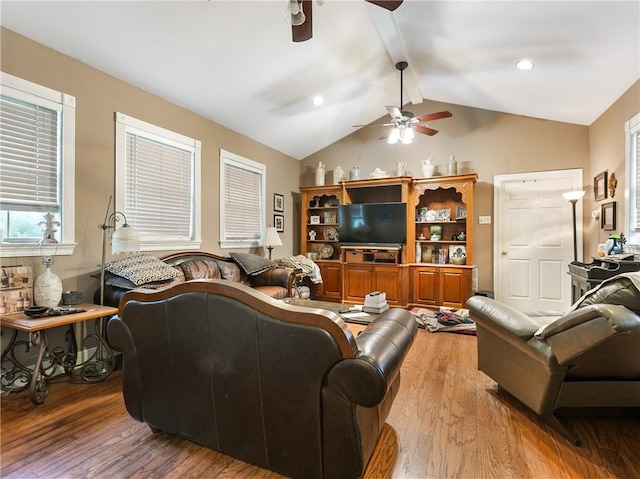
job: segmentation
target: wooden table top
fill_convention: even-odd
[[[70,307],[86,309],[84,312],[68,314],[57,316],[48,316],[40,318],[31,318],[25,315],[23,312],[11,313],[4,315],[0,318],[0,325],[27,332],[39,331],[56,327],[108,316],[112,316],[118,313],[118,308],[87,303],[70,306]]]

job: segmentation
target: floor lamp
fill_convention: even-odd
[[[139,251],[139,236],[135,229],[128,224],[125,215],[117,210],[110,214],[109,213],[112,197],[110,196],[104,222],[98,226],[102,231],[102,247],[101,260],[100,283],[100,305],[104,305],[105,273],[105,268],[107,233],[110,229],[114,230],[111,236],[112,246],[112,254],[116,254]],[[119,220],[118,214],[121,216],[124,222],[121,228],[116,227]]]
[[[586,191],[572,191],[563,194],[562,196],[572,204],[573,222],[573,253],[574,261],[577,261],[577,226],[576,209],[576,205],[577,201],[583,197]]]
[[[117,211],[109,213],[112,200],[110,196],[105,216],[104,222],[98,226],[102,233],[101,269],[100,274],[100,305],[104,305],[105,274],[106,247],[109,229],[114,231],[111,236],[112,254],[139,251],[139,240],[138,233],[128,224],[124,214]],[[104,318],[96,319],[95,334],[85,336],[85,343],[90,337],[96,340],[96,349],[92,357],[88,359],[82,367],[80,374],[85,381],[92,382],[100,381],[109,375],[115,368],[115,356],[105,340],[104,331],[105,327]],[[124,222],[121,228],[117,228],[117,224],[120,220],[120,215]]]

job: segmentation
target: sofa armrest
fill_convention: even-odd
[[[264,286],[280,286],[287,289],[289,298],[292,294],[293,283],[295,278],[294,270],[287,268],[279,268],[271,268],[255,276],[250,276],[251,287]]]
[[[507,305],[486,297],[480,296],[473,296],[465,303],[470,312],[471,318],[476,322],[493,330],[498,329],[505,331],[511,335],[526,341],[532,338],[536,332],[546,323],[539,318],[529,316]]]
[[[386,311],[373,321],[356,339],[358,352],[355,358],[342,360],[330,370],[325,383],[326,388],[332,390],[335,395],[346,397],[351,401],[366,407],[372,407],[380,403],[385,397],[389,388],[399,373],[403,361],[410,348],[417,329],[417,323],[409,311],[393,308]]]
[[[143,416],[141,399],[142,397],[137,358],[136,347],[130,331],[126,324],[121,320],[120,316],[114,316],[107,322],[107,341],[111,347],[115,350],[123,353],[123,372],[122,379],[124,391],[136,391],[136,394],[131,394],[125,395],[125,403],[128,411],[133,418],[138,421],[143,421]]]

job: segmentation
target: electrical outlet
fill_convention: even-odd
[[[478,219],[478,223],[481,224],[491,224],[491,216],[479,216]]]

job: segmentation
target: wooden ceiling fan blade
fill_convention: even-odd
[[[366,0],[367,2],[386,9],[390,11],[393,11],[399,7],[403,2],[403,0],[394,1],[392,0]]]
[[[386,108],[388,112],[392,118],[401,119],[402,117],[402,113],[400,109],[400,108],[393,106],[386,106]]]
[[[303,12],[306,18],[304,22],[300,25],[296,26],[292,26],[292,38],[293,42],[301,42],[306,41],[312,38],[312,6],[313,0],[302,0],[300,3]]]
[[[430,136],[432,136],[438,133],[438,130],[433,129],[425,126],[419,125],[414,126],[416,132],[424,134]]]
[[[434,120],[445,118],[452,117],[452,114],[448,111],[440,111],[442,112],[438,112],[429,114],[427,114],[414,118],[417,119],[419,123],[420,122],[424,122]]]

